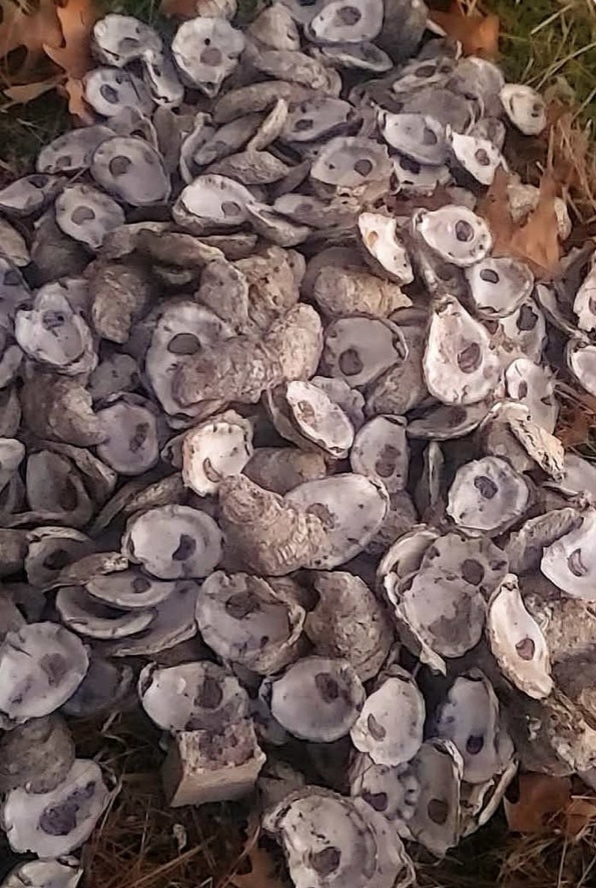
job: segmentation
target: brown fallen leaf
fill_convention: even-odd
[[[93,0],[67,0],[64,6],[58,6],[56,11],[59,18],[63,36],[62,44],[57,47],[44,43],[44,48],[47,55],[72,78],[80,80],[95,64],[91,55],[91,36],[94,24],[101,17],[101,12],[94,4]]]
[[[46,45],[52,48],[58,47],[62,44],[63,35],[54,0],[40,0],[37,8],[31,12],[25,11],[16,3],[9,0],[0,0],[0,8],[2,15],[0,25],[0,59],[6,59],[10,53],[22,47],[27,51],[22,67],[11,76],[11,80],[29,80],[34,69],[44,55]]]
[[[94,116],[84,98],[84,88],[83,81],[79,79],[68,78],[60,85],[60,92],[64,94],[68,99],[68,110],[75,120],[82,125],[92,125],[95,121]]]
[[[556,777],[535,773],[521,774],[519,780],[519,798],[515,804],[505,800],[504,807],[508,825],[511,831],[523,833],[535,833],[544,831],[552,817],[565,811],[571,798],[571,782],[569,778],[563,777]]]
[[[93,123],[93,119],[84,101],[82,78],[95,64],[91,54],[91,37],[94,24],[100,18],[101,13],[92,0],[66,0],[65,5],[57,8],[63,35],[62,45],[56,48],[48,45],[44,45],[45,52],[53,62],[66,72],[63,90],[68,97],[70,113],[83,124]]]
[[[196,6],[200,6],[200,0],[162,0],[159,10],[161,14],[167,17],[188,18],[192,18],[196,16],[198,11]]]
[[[539,202],[535,210],[530,213],[523,224],[515,224],[509,212],[509,202],[507,190],[509,175],[500,167],[489,190],[479,203],[477,212],[485,219],[491,231],[493,239],[493,256],[514,256],[528,263],[538,276],[550,276],[559,264],[561,253],[554,203],[558,188],[553,176],[549,171],[544,174],[541,181]]]
[[[557,195],[557,184],[550,173],[546,172],[541,180],[539,202],[535,210],[531,212],[523,226],[514,232],[510,244],[511,254],[529,263],[538,274],[549,274],[555,271],[559,264],[561,256],[561,249],[554,201]]]
[[[245,859],[249,861],[251,868],[249,872],[240,874],[234,874],[227,883],[230,888],[285,888],[284,884],[276,874],[276,866],[270,854],[262,848],[256,845],[249,850]]]
[[[573,796],[566,807],[563,827],[566,837],[572,841],[578,841],[585,835],[586,831],[596,824],[596,797],[590,796]]]
[[[464,55],[475,55],[487,59],[495,59],[499,53],[499,42],[500,24],[498,16],[492,14],[484,15],[469,7],[465,0],[454,0],[448,11],[430,10],[430,17],[433,21],[445,30],[448,35],[461,42]]]
[[[12,86],[4,90],[4,96],[9,100],[9,104],[5,108],[20,104],[27,104],[45,93],[54,89],[58,86],[63,79],[63,75],[60,74],[42,81],[33,82],[25,84]]]

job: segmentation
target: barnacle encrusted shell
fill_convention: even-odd
[[[226,546],[250,568],[260,574],[275,576],[286,575],[302,567],[311,566],[329,550],[328,533],[324,524],[315,512],[309,512],[300,502],[289,501],[270,491],[264,490],[242,475],[221,480],[219,491],[219,497],[222,514],[222,524],[226,537]]]

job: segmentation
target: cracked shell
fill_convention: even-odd
[[[0,209],[8,214],[18,217],[26,217],[39,212],[53,199],[64,183],[64,178],[48,174],[35,173],[18,179],[0,190]]]
[[[507,84],[500,90],[500,99],[507,115],[512,124],[526,136],[537,136],[544,130],[547,124],[546,107],[543,97],[529,86],[520,84]]]
[[[502,373],[500,357],[492,345],[490,336],[484,326],[473,318],[454,297],[447,296],[436,302],[433,308],[423,364],[425,379],[430,393],[445,404],[454,405],[467,405],[474,404],[487,398],[497,387]]]
[[[350,573],[336,570],[332,572],[323,571],[313,574],[313,582],[318,598],[316,606],[307,613],[304,630],[319,656],[344,658],[350,662],[363,682],[375,677],[388,656],[394,639],[394,633],[386,613],[372,592],[360,577]]]
[[[453,742],[462,757],[463,763],[463,778],[467,783],[480,784],[490,780],[504,767],[502,744],[499,744],[500,722],[499,702],[491,683],[479,669],[473,669],[457,677],[448,692],[445,700],[441,705],[436,718],[434,731],[441,739]]]
[[[70,184],[64,188],[55,203],[56,223],[63,232],[93,250],[99,250],[107,234],[125,222],[124,212],[118,203],[97,189],[85,184]]]
[[[229,411],[195,427],[184,435],[182,446],[182,476],[185,484],[200,496],[206,496],[217,492],[222,477],[239,474],[253,455],[251,424],[233,411]]]
[[[158,152],[144,140],[136,137],[116,136],[102,142],[93,154],[91,165],[91,174],[98,184],[117,199],[136,207],[143,207],[167,201],[171,188],[169,177]]]
[[[200,633],[204,640],[222,660],[240,664],[254,672],[265,675],[277,672],[295,660],[299,654],[299,644],[305,617],[304,609],[289,599],[277,594],[274,588],[264,579],[241,573],[229,574],[217,570],[207,578],[201,587],[197,601],[196,616]]]
[[[375,764],[367,754],[358,753],[352,757],[349,774],[351,796],[360,798],[394,824],[399,835],[403,838],[411,838],[407,823],[414,814],[420,791],[420,787],[410,765],[393,767]]]
[[[170,732],[204,730],[217,730],[247,717],[249,701],[247,694],[236,678],[219,665],[209,661],[186,662],[172,667],[162,667],[152,662],[142,669],[138,682],[138,694],[144,710],[159,727]]]
[[[1,884],[3,888],[76,888],[83,874],[83,869],[75,858],[67,857],[58,860],[50,859],[25,861],[11,870]]]
[[[485,221],[465,206],[457,206],[449,205],[433,211],[420,211],[414,221],[415,228],[426,244],[444,260],[462,268],[469,267],[486,258],[492,247],[492,236]]]
[[[370,262],[374,270],[381,269],[383,273],[399,284],[404,285],[412,283],[414,276],[407,250],[397,235],[397,220],[391,217],[380,213],[364,212],[358,216],[358,226],[362,243],[366,251],[365,258]]]
[[[0,647],[0,716],[4,715],[14,723],[20,724],[30,719],[50,714],[60,707],[76,690],[86,673],[88,666],[88,656],[85,648],[79,638],[60,625],[46,622],[28,624],[18,631],[7,633]]]
[[[596,574],[596,561],[593,543],[594,533],[596,529],[596,510],[588,509],[578,516],[578,525],[560,536],[544,549],[539,568],[545,576],[567,595],[587,601],[596,600],[596,587],[594,581]]]
[[[122,543],[123,551],[134,563],[140,564],[151,574],[160,579],[173,579],[206,576],[211,573],[220,560],[222,545],[222,534],[216,522],[205,512],[185,506],[173,505],[151,509],[131,518],[128,522]]]
[[[392,830],[384,817],[359,798],[350,799],[317,786],[306,786],[288,795],[273,811],[267,813],[264,822],[265,829],[277,837],[283,846],[290,875],[296,888],[340,888],[349,884],[353,888],[407,888],[415,882],[413,866],[398,835]]]
[[[407,357],[407,346],[400,328],[390,321],[378,318],[352,317],[337,318],[326,327],[323,355],[323,364],[332,377],[343,378],[348,385],[356,388],[364,386],[375,380],[392,366],[404,363]]]
[[[398,667],[392,667],[381,676],[374,690],[367,698],[357,719],[350,732],[353,744],[359,751],[367,753],[375,764],[380,765],[395,766],[407,763],[415,756],[423,742],[423,730],[426,712],[424,698],[412,677],[406,672]]]
[[[286,495],[285,501],[306,510],[308,514],[319,518],[328,537],[324,549],[315,554],[308,567],[319,569],[330,569],[346,562],[364,550],[381,527],[389,509],[389,498],[383,483],[357,474],[340,474],[332,477],[304,483],[296,487]]]
[[[505,676],[517,687],[531,698],[540,699],[547,697],[553,689],[549,653],[545,637],[540,627],[525,607],[519,588],[517,577],[509,573],[491,597],[488,607],[487,618],[487,634],[491,650]]]
[[[447,513],[457,525],[467,529],[481,531],[494,535],[502,532],[521,518],[530,505],[530,489],[524,477],[513,469],[508,461],[500,457],[488,456],[482,459],[470,462],[458,469],[449,493]]]
[[[172,41],[172,51],[176,65],[184,82],[189,86],[197,88],[210,98],[214,98],[218,94],[223,82],[234,70],[238,63],[238,59],[245,47],[245,36],[222,18],[205,17],[193,18],[180,25]]]
[[[406,421],[403,417],[393,416],[376,416],[363,425],[356,435],[350,454],[350,465],[354,472],[382,482],[389,493],[405,489],[409,466],[409,449],[406,434]]]
[[[288,667],[282,676],[268,680],[271,714],[292,735],[304,740],[329,743],[347,735],[358,716],[365,699],[365,692],[361,682],[348,660],[312,656],[307,657]]]
[[[534,286],[534,275],[528,266],[519,260],[508,257],[493,258],[489,257],[475,264],[465,272],[475,309],[481,317],[489,318],[501,317],[514,313],[531,294]]]
[[[19,788],[8,793],[0,811],[0,815],[10,846],[20,853],[30,851],[44,858],[64,856],[76,849],[86,841],[109,801],[110,793],[104,781],[100,767],[92,760],[76,759],[63,782],[50,792],[33,794]]]

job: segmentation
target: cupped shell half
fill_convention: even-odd
[[[442,739],[453,742],[463,759],[463,778],[467,783],[479,784],[492,779],[505,766],[499,741],[500,725],[500,711],[498,699],[491,684],[483,673],[478,669],[475,669],[456,678],[439,710],[435,725],[436,734]]]
[[[281,597],[264,579],[243,573],[227,574],[222,571],[216,571],[209,576],[202,585],[198,596],[196,614],[199,630],[204,640],[223,660],[238,663],[255,672],[266,675],[276,672],[296,659],[299,653],[299,642],[304,624],[305,614],[304,609],[288,598]]]
[[[501,377],[501,362],[498,354],[492,345],[490,335],[484,326],[473,318],[454,297],[446,296],[433,306],[427,343],[423,361],[425,380],[431,394],[446,405],[471,405],[483,400],[493,393]]]
[[[9,792],[0,811],[0,819],[6,832],[10,846],[17,852],[32,852],[43,858],[57,858],[68,854],[83,844],[88,838],[109,800],[110,794],[104,781],[100,767],[92,760],[76,759],[62,783],[49,793],[30,793],[20,787]]]
[[[447,512],[454,522],[461,527],[495,535],[502,532],[521,518],[531,503],[530,489],[524,476],[515,471],[507,460],[501,457],[488,456],[481,459],[467,463],[458,470],[449,492]]]
[[[287,668],[284,674],[271,680],[269,688],[271,713],[278,723],[294,736],[304,740],[329,743],[347,735],[358,717],[365,699],[365,692],[361,682],[348,660],[312,656],[302,659]]]
[[[138,692],[142,706],[151,719],[161,728],[169,732],[203,730],[215,730],[245,718],[248,712],[248,696],[236,678],[219,665],[209,661],[196,661],[169,667],[161,667],[154,663],[146,665],[139,675]]]
[[[253,454],[252,440],[253,434],[251,423],[233,411],[229,411],[196,426],[184,436],[182,446],[182,476],[185,484],[200,496],[206,496],[217,492],[221,478],[241,472]]]
[[[130,519],[123,540],[123,550],[133,562],[140,564],[151,574],[160,579],[172,579],[208,576],[220,561],[222,546],[222,534],[214,519],[205,512],[185,506],[172,505],[151,509]]]
[[[502,671],[513,684],[530,697],[537,699],[548,697],[553,688],[549,653],[545,637],[540,627],[525,607],[515,575],[509,574],[492,596],[488,606],[487,621],[487,633],[491,649]]]
[[[388,511],[389,501],[387,492],[382,482],[357,474],[340,474],[329,478],[303,483],[285,495],[287,501],[306,510],[320,519],[327,533],[327,543],[324,551],[317,553],[310,567],[320,569],[330,569],[348,561],[364,549],[381,527]]]
[[[393,667],[380,677],[376,687],[367,699],[357,720],[350,732],[351,739],[358,750],[367,753],[375,764],[393,766],[404,764],[414,757],[423,742],[423,730],[426,712],[424,699],[414,680],[406,671]]]
[[[594,536],[596,529],[596,510],[589,509],[581,514],[576,526],[544,548],[540,568],[545,576],[567,595],[587,601],[596,601],[596,554],[594,544]]]
[[[390,494],[406,487],[409,465],[409,448],[406,435],[406,419],[398,416],[377,416],[365,423],[355,436],[354,443],[350,452],[350,463],[354,472],[382,482]]]
[[[63,627],[52,623],[43,622],[29,624],[18,631],[7,633],[0,647],[0,717],[3,713],[10,721],[19,723],[54,712],[74,693],[86,674],[89,662],[87,651],[78,637]]]
[[[30,860],[21,863],[11,870],[1,884],[3,888],[76,888],[83,875],[83,868],[79,866],[79,862],[72,856],[60,859]]]

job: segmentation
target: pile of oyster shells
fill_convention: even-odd
[[[410,852],[418,845],[437,858],[492,817],[518,767],[595,781],[596,748],[596,467],[565,451],[554,434],[558,412],[556,374],[596,396],[596,265],[593,244],[568,254],[555,278],[539,281],[520,259],[491,255],[492,233],[474,208],[504,162],[502,148],[513,129],[532,137],[546,128],[545,102],[529,87],[507,83],[496,65],[470,56],[429,22],[422,0],[279,0],[242,31],[231,24],[233,0],[210,0],[202,15],[180,25],[168,47],[155,30],[131,17],[109,14],[94,27],[94,50],[100,64],[84,78],[85,99],[98,122],[60,136],[40,151],[35,172],[0,190],[0,726],[0,819],[11,851],[28,855],[1,885],[74,888],[82,872],[76,856],[113,796],[114,781],[96,762],[77,758],[68,724],[138,705],[164,734],[163,783],[169,805],[197,805],[257,793],[264,827],[283,847],[290,877],[298,888],[398,888],[416,878]],[[511,176],[507,193],[511,218],[522,221],[538,205],[538,189]],[[561,241],[571,233],[566,205],[555,205]]]

